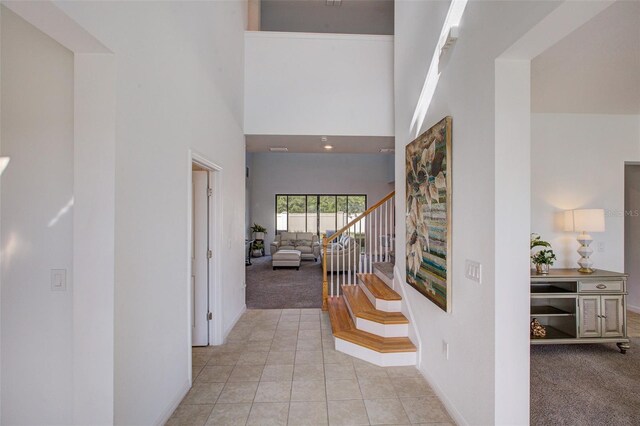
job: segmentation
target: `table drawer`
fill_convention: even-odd
[[[579,282],[579,292],[623,292],[623,281],[586,281],[584,282]]]

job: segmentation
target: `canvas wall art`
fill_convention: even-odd
[[[408,283],[442,309],[449,312],[451,305],[450,273],[451,265],[451,143],[452,118],[447,116],[406,146],[406,274]]]

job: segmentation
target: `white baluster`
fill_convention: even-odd
[[[331,266],[330,270],[331,280],[330,292],[332,297],[334,296],[334,283],[333,270],[334,272],[333,263],[333,259],[335,252],[333,248],[331,250],[330,260]]]

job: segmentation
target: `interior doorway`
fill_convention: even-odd
[[[210,178],[211,172],[207,169],[194,162],[192,166],[192,192],[191,237],[191,330],[192,346],[209,346],[209,331],[210,311],[209,307],[210,277],[210,261],[212,254],[210,236],[210,218],[212,189],[210,185]]]
[[[624,267],[625,272],[629,275],[627,283],[628,296],[627,297],[628,309],[637,313],[640,313],[640,214],[640,163],[634,162],[626,162],[624,176]]]
[[[187,279],[188,299],[188,311],[187,324],[189,332],[188,337],[188,346],[191,354],[193,347],[197,347],[222,344],[222,333],[221,267],[218,253],[222,253],[222,186],[222,168],[201,155],[190,151],[188,166],[188,234],[188,275]],[[190,362],[188,368],[192,367]]]

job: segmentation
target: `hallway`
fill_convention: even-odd
[[[226,344],[216,347],[194,348],[193,361],[194,386],[170,419],[168,425],[273,425],[418,424],[454,424],[434,393],[415,367],[378,367],[334,350],[328,314],[316,309],[275,309],[271,310],[248,310],[233,329]]]

